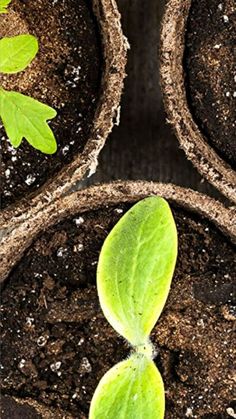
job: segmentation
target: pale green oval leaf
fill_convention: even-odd
[[[137,203],[121,218],[106,239],[102,248],[97,269],[97,284],[100,303],[105,316],[115,330],[129,341],[134,346],[144,345],[162,310],[168,295],[177,257],[177,233],[175,223],[168,204],[162,197],[149,197]]]
[[[144,356],[133,354],[129,359],[118,364],[106,373],[99,383],[92,400],[90,410],[89,419],[164,419],[165,404],[164,385],[160,374],[152,360],[148,359]]]
[[[0,14],[7,13],[7,8],[9,4],[10,4],[12,0],[0,0]]]
[[[27,34],[23,35],[18,35],[20,36],[2,38],[0,41],[0,72],[10,74],[16,73],[25,69],[29,65],[36,55],[38,51],[38,41],[34,36]]]
[[[29,97],[16,92],[6,91],[0,88],[0,116],[7,134],[11,143],[14,147],[18,147],[24,138],[36,149],[47,154],[52,154],[56,152],[57,148],[57,144],[53,133],[46,121],[54,118],[57,114],[55,110],[50,107],[35,100]]]

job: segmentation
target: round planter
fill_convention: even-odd
[[[193,191],[169,185],[144,182],[117,182],[82,190],[52,203],[21,225],[2,243],[0,256],[2,260],[0,275],[2,283],[7,277],[2,293],[4,344],[10,341],[12,346],[5,349],[2,356],[3,369],[10,365],[12,357],[17,357],[13,368],[17,376],[5,374],[4,386],[13,386],[13,395],[17,397],[17,388],[32,400],[37,396],[37,401],[43,403],[47,395],[48,410],[53,397],[53,406],[67,410],[74,417],[86,418],[89,404],[94,389],[102,375],[114,364],[129,354],[129,347],[109,326],[99,308],[95,283],[97,261],[101,246],[110,229],[131,205],[146,196],[161,195],[169,201],[176,219],[179,236],[179,258],[167,305],[151,336],[157,351],[156,361],[165,381],[167,403],[166,408],[166,418],[181,417],[194,417],[204,418],[208,415],[219,415],[223,418],[228,418],[228,414],[234,407],[232,400],[234,382],[232,368],[233,338],[231,334],[234,315],[232,293],[235,249],[231,241],[236,241],[235,211],[208,197]],[[52,386],[48,394],[48,385]],[[221,395],[215,399],[214,394]]]
[[[85,175],[89,176],[95,172],[98,161],[98,155],[105,143],[107,136],[111,131],[115,121],[119,114],[119,107],[125,74],[126,54],[128,43],[122,32],[120,17],[115,0],[92,0],[93,11],[99,26],[102,48],[103,63],[102,74],[100,98],[98,102],[92,127],[87,141],[82,152],[75,155],[73,161],[62,168],[58,174],[51,178],[41,187],[34,192],[1,211],[0,218],[0,228],[5,228],[10,229],[15,227],[18,223],[31,217],[46,203],[50,202],[67,192],[75,182],[80,181]]]
[[[185,36],[189,13],[191,5],[191,0],[168,0],[166,6],[162,24],[160,52],[161,58],[161,83],[165,107],[168,120],[173,127],[181,147],[185,152],[189,160],[191,160],[201,174],[227,197],[235,202],[236,198],[235,190],[236,186],[236,173],[229,164],[224,161],[208,143],[194,119],[188,102],[186,89],[184,64],[185,44]]]

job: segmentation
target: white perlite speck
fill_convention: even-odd
[[[228,23],[229,21],[229,17],[226,15],[224,15],[223,18],[224,23]]]
[[[82,373],[87,373],[92,371],[92,368],[90,363],[88,359],[89,358],[83,357],[81,361],[80,367],[79,368],[79,372]]]
[[[193,412],[191,408],[187,408],[185,416],[188,417],[192,417],[193,416]]]
[[[30,317],[26,317],[26,325],[28,326],[32,326],[33,321],[34,323],[34,318]]]
[[[85,341],[84,338],[80,338],[79,342],[78,343],[79,346],[81,346],[84,342]]]
[[[59,257],[63,257],[64,254],[66,254],[67,250],[66,248],[60,247],[57,251],[57,256]]]
[[[56,372],[60,369],[61,365],[61,362],[59,361],[57,362],[56,362],[50,365],[50,369],[54,372]]]
[[[123,213],[123,209],[118,208],[117,207],[114,211],[119,214],[122,214]]]
[[[67,154],[67,153],[69,150],[69,145],[66,145],[66,146],[62,148],[62,153],[63,155]]]
[[[26,361],[25,359],[22,359],[19,364],[19,368],[21,369],[24,368]]]
[[[33,175],[29,174],[30,175],[27,175],[25,182],[28,186],[29,186],[34,183],[34,182],[36,179]]]
[[[77,226],[78,226],[84,223],[84,221],[83,217],[79,217],[74,220],[76,225]]]
[[[227,414],[233,418],[236,419],[236,414],[233,408],[230,407],[226,409]]]
[[[42,336],[40,336],[37,340],[37,345],[40,347],[42,347],[46,345],[47,341],[46,337]]]
[[[74,252],[82,252],[84,249],[84,245],[81,243],[78,244],[73,247]]]

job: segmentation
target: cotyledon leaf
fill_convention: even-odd
[[[134,346],[144,346],[150,333],[162,311],[168,295],[177,257],[177,233],[175,223],[168,204],[162,197],[149,197],[137,203],[120,219],[106,239],[102,248],[97,269],[97,285],[100,303],[105,316],[115,330],[124,337]]]
[[[12,0],[0,0],[0,14],[5,13],[7,13],[7,8],[9,4],[10,4]]]
[[[20,93],[10,91],[6,91],[0,88],[0,116],[7,134],[11,143],[14,147],[18,147],[21,144],[23,137],[35,148],[46,154],[52,154],[56,152],[57,148],[57,144],[53,133],[46,121],[54,118],[57,114],[55,110],[48,106]]]
[[[25,69],[29,65],[36,55],[38,51],[38,42],[36,38],[32,35],[24,34],[13,37],[8,37],[0,39],[0,72],[10,74],[16,73]]]
[[[132,354],[130,358],[116,365],[105,374],[98,385],[92,400],[90,410],[89,419],[163,419],[165,407],[164,385],[160,374],[152,360],[137,354]]]

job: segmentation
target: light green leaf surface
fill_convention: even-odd
[[[27,34],[23,35],[18,35],[20,36],[2,38],[0,41],[0,72],[10,74],[16,73],[25,69],[29,65],[36,55],[38,51],[38,41],[34,36]]]
[[[162,311],[168,295],[177,257],[177,233],[175,223],[168,203],[160,197],[149,197],[137,203],[121,218],[105,241],[100,254],[97,273],[97,284],[100,303],[105,316],[115,330],[124,337],[134,346],[145,345],[150,333]]]
[[[3,13],[7,13],[7,8],[8,6],[11,2],[11,0],[0,0],[0,14]]]
[[[129,359],[118,364],[108,371],[101,380],[95,392],[91,403],[89,419],[164,419],[165,399],[163,382],[161,376],[154,363],[150,360],[143,356],[133,354]]]
[[[54,109],[35,100],[27,96],[15,92],[7,91],[0,89],[0,116],[7,134],[11,143],[14,147],[18,147],[21,144],[23,137],[35,148],[46,154],[52,154],[56,152],[57,148],[57,144],[53,133],[46,121],[55,117],[57,113]]]

